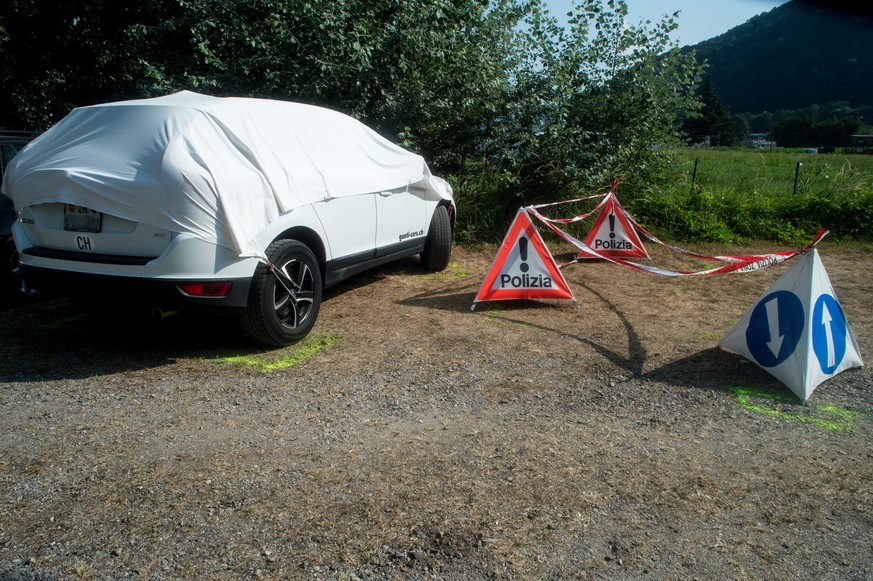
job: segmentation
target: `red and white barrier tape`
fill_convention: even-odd
[[[651,241],[673,251],[695,259],[727,263],[722,266],[702,271],[675,271],[629,261],[625,259],[605,255],[593,249],[584,242],[561,230],[556,225],[576,222],[588,217],[606,204],[610,197],[615,197],[614,189],[619,180],[615,180],[609,193],[560,202],[529,206],[524,208],[526,212],[547,226],[556,234],[579,250],[579,254],[575,260],[559,265],[559,269],[575,263],[581,258],[599,258],[623,266],[647,273],[668,276],[696,276],[718,274],[750,272],[770,267],[812,250],[818,242],[828,234],[827,230],[821,229],[810,243],[799,249],[766,254],[725,256],[710,256],[689,251],[663,242],[637,223],[621,205],[617,204],[624,216],[635,229]],[[553,219],[543,216],[538,209],[600,197],[604,196],[593,211],[568,219]]]

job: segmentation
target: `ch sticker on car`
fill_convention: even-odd
[[[94,250],[93,244],[90,236],[82,235],[78,235],[75,239],[75,243],[77,247],[80,251],[86,252],[90,252]]]

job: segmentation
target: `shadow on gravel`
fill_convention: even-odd
[[[616,342],[603,343],[591,338],[526,320],[516,319],[506,315],[514,309],[532,310],[558,308],[554,303],[538,301],[505,301],[480,303],[476,307],[476,312],[495,313],[504,321],[534,328],[575,340],[589,347],[618,367],[637,378],[714,391],[730,392],[737,383],[754,388],[766,388],[774,385],[773,377],[740,356],[717,347],[705,350],[646,372],[651,363],[648,352],[639,335],[625,313],[601,293],[589,285],[582,283],[581,287],[595,298],[617,318],[625,329],[626,341],[626,352],[615,351]],[[469,310],[477,292],[445,294],[445,288],[419,294],[399,302],[400,304],[456,311]],[[450,290],[458,291],[453,285]]]
[[[609,347],[587,337],[570,333],[563,329],[557,329],[526,320],[518,320],[507,316],[508,312],[518,308],[526,311],[561,308],[567,308],[567,301],[561,301],[559,305],[553,302],[518,300],[504,301],[491,301],[476,304],[475,312],[488,314],[499,313],[499,317],[504,321],[538,329],[556,334],[564,338],[574,339],[590,347],[617,366],[625,369],[636,377],[642,375],[647,355],[646,350],[633,326],[622,311],[600,293],[584,283],[582,287],[590,293],[617,317],[625,329],[627,337],[628,355],[624,355]],[[469,311],[473,305],[480,284],[476,282],[462,286],[463,289],[472,288],[472,292],[459,293],[457,284],[446,285],[442,288],[416,295],[398,302],[398,304],[458,312]]]
[[[461,313],[471,311],[479,286],[465,285],[459,288],[458,281],[448,285],[397,301],[399,305]],[[485,311],[493,308],[493,303],[479,303],[476,307],[477,312]],[[543,308],[548,306],[541,303],[525,303],[523,308]],[[511,308],[515,305],[516,301],[501,301],[503,307]],[[473,288],[472,292],[457,292],[462,290]]]
[[[768,389],[781,384],[770,375],[756,365],[736,354],[714,347],[674,361],[643,374],[642,378],[678,386],[725,392],[732,392],[736,385],[742,385],[746,387]]]
[[[177,359],[213,359],[217,357],[266,353],[277,349],[256,344],[245,336],[236,318],[182,313],[160,320],[153,319],[145,312],[126,310],[123,306],[112,308],[102,305],[85,309],[73,301],[58,298],[3,303],[0,309],[0,349],[5,356],[0,359],[0,381],[16,381],[33,382],[60,379],[78,379],[135,370],[151,369],[175,363]],[[392,275],[420,275],[428,273],[415,257],[377,268],[358,275],[327,290],[323,300],[329,301],[345,292],[368,285]]]
[[[643,377],[643,371],[646,361],[646,351],[638,336],[629,324],[626,325],[628,340],[628,355],[621,354],[610,347],[617,342],[611,341],[609,346],[604,345],[590,338],[570,333],[563,329],[557,329],[528,321],[519,320],[501,316],[505,321],[550,332],[558,335],[565,339],[575,340],[591,348],[618,367],[623,369],[634,377]],[[626,319],[622,318],[623,322],[627,323]]]
[[[161,320],[155,320],[142,313],[119,311],[89,312],[67,299],[50,299],[3,310],[0,322],[0,343],[5,356],[0,361],[0,381],[37,381],[91,377],[128,370],[148,369],[174,363],[177,358],[211,358],[223,354],[253,354],[271,350],[246,339],[235,317],[212,317],[183,313]]]
[[[647,352],[637,332],[622,311],[602,294],[583,282],[581,286],[595,297],[610,310],[614,313],[626,330],[628,346],[628,357],[624,357],[605,347],[601,346],[586,338],[580,338],[580,341],[587,343],[602,355],[618,366],[625,367],[628,371],[636,376],[642,375],[647,357]]]
[[[422,266],[418,258],[410,257],[389,263],[367,270],[326,289],[323,294],[323,300],[326,301],[349,291],[366,287],[390,276],[412,276],[426,274],[430,272]]]

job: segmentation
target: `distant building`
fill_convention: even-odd
[[[845,154],[846,153],[873,154],[873,135],[865,135],[858,134],[854,135],[850,135],[850,146],[844,149]]]
[[[753,133],[748,135],[744,143],[744,146],[755,149],[763,149],[776,147],[776,142],[769,140],[769,133]]]

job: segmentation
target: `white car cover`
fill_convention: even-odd
[[[431,175],[423,158],[393,144],[353,118],[331,110],[304,104],[249,98],[216,98],[186,91],[158,98],[128,101],[78,108],[34,141],[13,159],[4,177],[2,191],[11,198],[17,208],[49,202],[74,204],[175,232],[186,233],[233,250],[244,256],[264,257],[263,251],[252,240],[281,214],[320,200],[418,185],[446,198],[452,194],[447,182]]]

